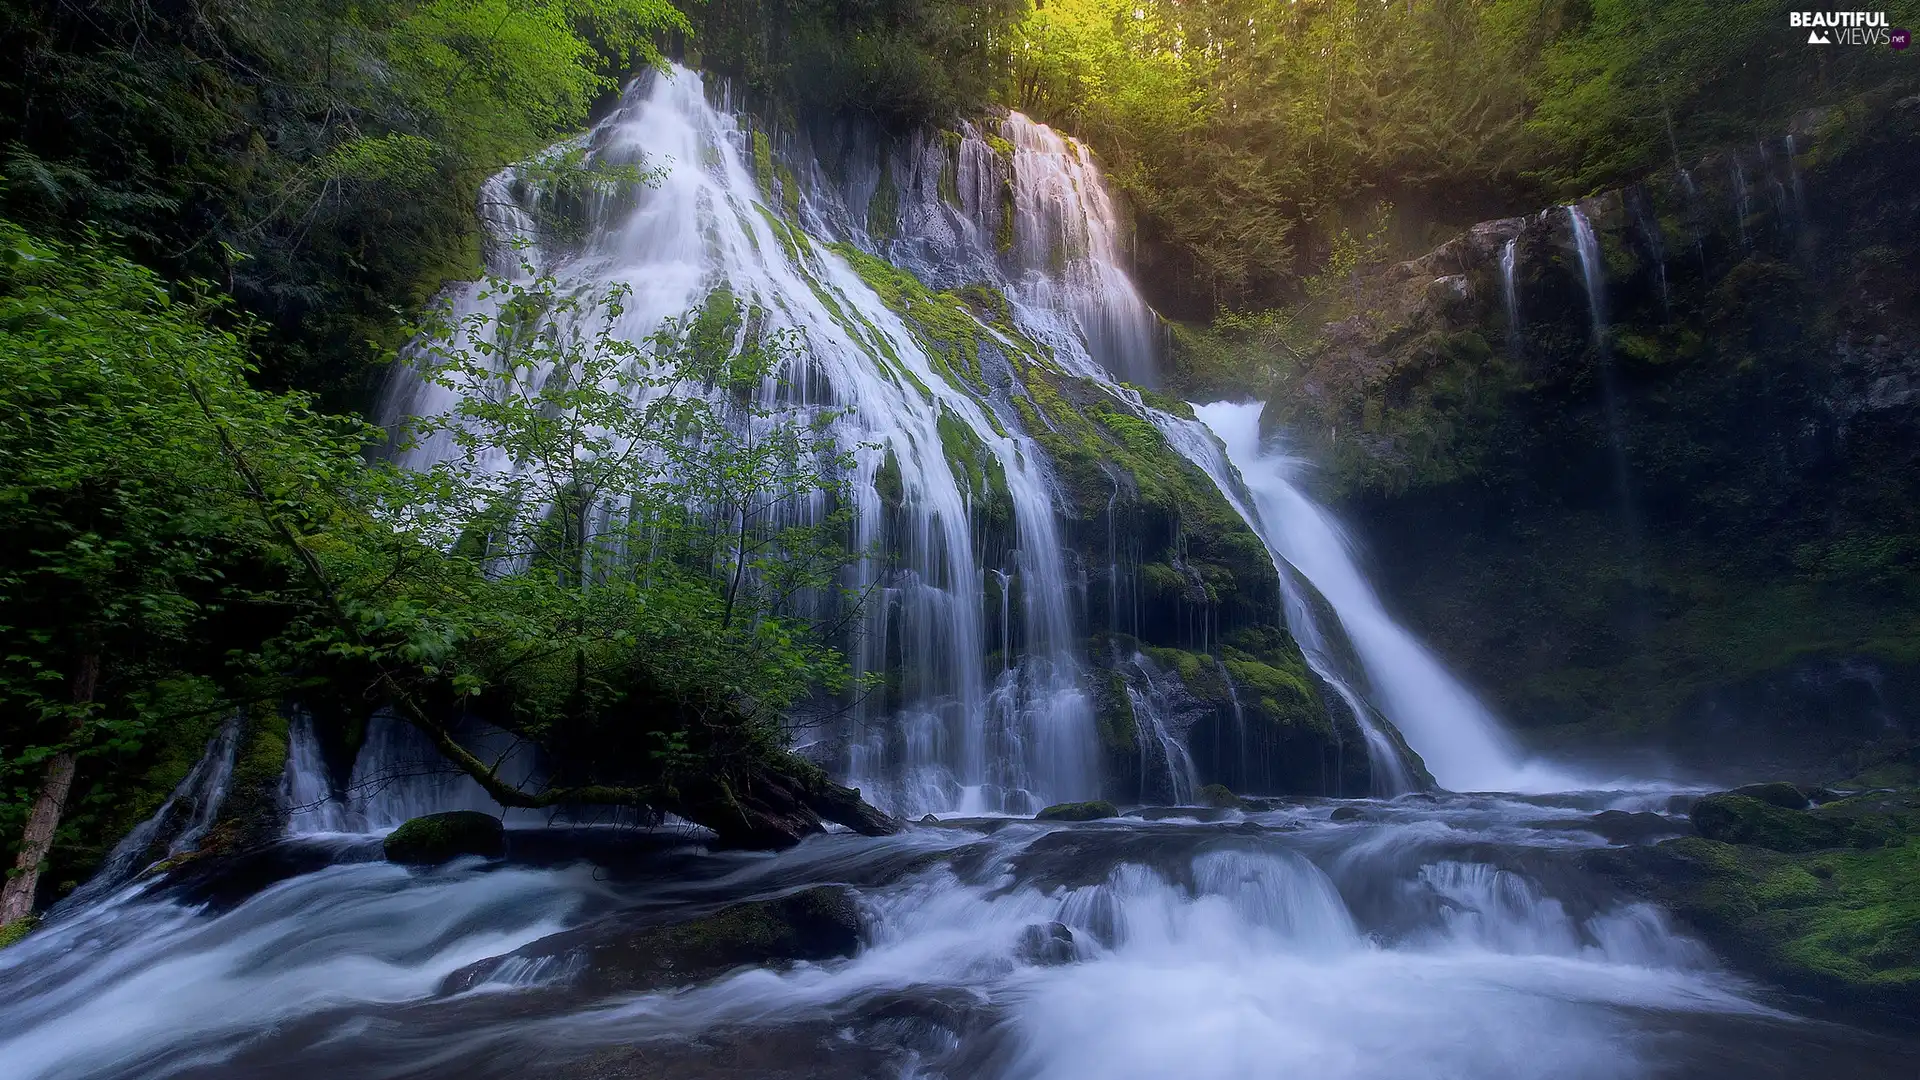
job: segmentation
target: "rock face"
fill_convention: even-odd
[[[505,852],[504,830],[501,821],[492,815],[476,811],[463,810],[434,814],[409,820],[390,833],[384,841],[384,852],[389,861],[401,863],[436,864],[463,855],[499,856]]]
[[[860,946],[860,913],[850,889],[827,885],[773,899],[736,904],[704,916],[668,925],[635,925],[630,916],[615,916],[536,941],[504,956],[490,958],[454,972],[442,986],[443,994],[468,990],[494,977],[530,971],[559,978],[574,991],[599,996],[640,992],[705,981],[740,967],[822,961],[850,955]]]
[[[1197,352],[1192,364],[1212,397],[1254,392],[1300,452],[1323,465],[1322,488],[1367,544],[1381,590],[1404,618],[1509,719],[1533,726],[1532,741],[1628,751],[1653,743],[1685,764],[1741,778],[1843,776],[1874,755],[1920,739],[1920,572],[1920,265],[1920,146],[1905,135],[1920,118],[1920,101],[1909,99],[1855,115],[1826,117],[1576,204],[1481,224],[1423,257],[1363,272],[1294,315],[1301,332],[1269,350],[1287,359],[1225,387]],[[1583,262],[1576,211],[1595,240]]]

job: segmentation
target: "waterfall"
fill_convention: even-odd
[[[1198,773],[1185,743],[1185,730],[1174,730],[1169,721],[1167,676],[1144,654],[1135,651],[1125,665],[1134,675],[1127,679],[1127,693],[1134,718],[1141,762],[1141,787],[1139,797],[1142,802],[1165,801],[1172,805],[1192,805],[1200,785]]]
[[[858,560],[844,583],[852,595],[872,597],[848,646],[855,675],[912,672],[907,700],[860,699],[840,739],[838,770],[884,808],[907,815],[958,809],[1029,811],[1047,802],[1094,796],[1098,782],[1091,707],[1084,692],[1050,475],[1044,458],[1001,402],[948,373],[844,258],[787,230],[749,165],[754,137],[738,118],[710,104],[700,75],[676,68],[635,81],[614,111],[582,141],[592,161],[643,164],[659,173],[658,184],[594,206],[578,250],[541,242],[531,247],[566,289],[629,286],[622,335],[640,341],[720,287],[765,310],[772,329],[796,332],[804,350],[784,374],[803,402],[818,402],[838,443],[856,462],[850,482]],[[838,185],[812,165],[796,213],[814,233],[869,244],[911,266],[918,257],[1004,284],[1019,325],[1052,348],[1055,361],[1080,374],[1150,375],[1152,316],[1125,279],[1108,199],[1085,149],[1015,114],[1001,124],[1013,161],[969,130],[948,187],[946,148],[922,138],[896,158],[857,161]],[[983,564],[967,494],[948,463],[943,424],[957,424],[995,457],[1013,505],[1013,541],[1002,565]],[[1019,594],[1002,644],[1014,662],[989,683],[984,583],[992,572]],[[385,422],[446,411],[454,394],[402,368],[386,396]],[[489,183],[490,195],[533,206],[540,192],[509,172]],[[500,247],[535,218],[508,210],[488,216]],[[451,452],[443,439],[416,447],[404,463],[424,469]],[[883,465],[898,468],[900,493],[891,512],[876,483]],[[455,296],[461,312],[486,311],[477,285]],[[996,215],[1010,214],[1010,249],[998,251]],[[769,379],[765,407],[796,408]],[[890,184],[891,218],[873,207]]]
[[[1312,672],[1333,691],[1366,738],[1374,793],[1388,795],[1412,790],[1413,784],[1399,750],[1378,723],[1358,685],[1365,673],[1349,671],[1337,660],[1328,633],[1295,577],[1295,570],[1266,520],[1264,509],[1249,503],[1235,462],[1229,460],[1217,431],[1211,428],[1208,410],[1242,408],[1234,406],[1204,406],[1196,410],[1200,419],[1185,420],[1157,409],[1141,406],[1175,450],[1207,475],[1233,508],[1267,547],[1278,577],[1284,617]]]
[[[1517,359],[1521,353],[1520,313],[1516,281],[1518,236],[1507,240],[1503,245],[1499,262],[1502,281],[1502,295],[1507,324],[1509,355]]]
[[[240,741],[240,718],[237,714],[227,719],[207,744],[202,756],[156,811],[117,843],[90,879],[53,908],[49,914],[56,917],[84,907],[132,882],[148,866],[147,859],[162,849],[168,858],[195,851],[215,823],[229,790]]]
[[[1219,438],[1253,498],[1258,514],[1251,519],[1278,559],[1299,572],[1326,598],[1357,654],[1374,701],[1442,785],[1457,790],[1525,790],[1556,786],[1556,778],[1524,765],[1498,721],[1432,654],[1388,613],[1355,562],[1348,541],[1337,523],[1294,483],[1301,462],[1263,449],[1259,436],[1260,404],[1217,403],[1196,408],[1197,413]],[[1381,762],[1384,750],[1374,747],[1374,761]]]
[[[1804,225],[1807,215],[1801,178],[1797,168],[1797,151],[1795,137],[1789,133],[1785,138],[1785,155],[1789,171],[1795,220]]]
[[[382,711],[370,718],[344,789],[335,790],[309,715],[298,711],[289,722],[289,756],[281,790],[289,813],[287,829],[293,836],[385,832],[417,816],[453,810],[472,810],[507,818],[510,824],[543,824],[553,812],[532,810],[505,810],[472,778],[447,762],[427,737],[408,724]],[[512,740],[496,733],[469,746],[490,760],[501,759],[503,778],[524,785],[535,776],[528,755],[514,751]]]

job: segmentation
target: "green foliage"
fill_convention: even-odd
[[[790,774],[779,716],[804,696],[847,688],[846,664],[813,625],[790,617],[800,595],[833,599],[847,525],[842,509],[803,524],[786,524],[777,508],[817,494],[832,509],[847,461],[815,423],[783,420],[763,398],[796,343],[764,328],[764,314],[722,293],[643,344],[613,334],[623,296],[565,293],[548,277],[486,283],[496,314],[435,317],[417,360],[433,378],[464,391],[460,406],[412,431],[448,447],[447,460],[427,472],[404,472],[363,453],[380,434],[364,424],[315,414],[308,398],[249,386],[248,334],[219,328],[223,305],[209,290],[169,292],[155,275],[92,244],[53,244],[6,225],[0,232],[0,487],[6,555],[0,575],[0,823],[18,825],[44,760],[63,749],[82,754],[82,776],[54,861],[77,872],[182,776],[217,721],[240,705],[297,696],[323,713],[392,705],[439,740],[459,716],[476,713],[540,744],[554,763],[553,785],[601,801],[670,809],[684,787],[725,785],[773,762]],[[235,779],[234,827],[247,835],[270,810],[287,746],[271,706],[255,709]],[[93,702],[73,706],[67,678],[89,656],[101,669]],[[441,746],[489,783],[500,781],[447,740]]]
[[[1809,50],[1773,6],[1692,0],[1421,0],[1417,2],[1248,0],[1195,4],[1169,0],[1053,0],[1032,7],[1011,40],[1009,103],[1087,138],[1139,212],[1146,253],[1164,303],[1196,315],[1298,299],[1310,278],[1342,277],[1351,261],[1346,235],[1376,231],[1395,251],[1418,251],[1467,223],[1589,193],[1721,146],[1777,137],[1808,110],[1912,92],[1919,79],[1897,53],[1884,49]]]
[[[962,115],[975,114],[994,96],[1005,71],[1005,43],[1011,27],[1024,11],[1020,0],[775,0],[702,0],[684,5],[697,35],[697,62],[706,69],[736,78],[751,95],[802,116],[855,114],[869,116],[890,127],[949,123]]]
[[[476,191],[487,175],[578,128],[591,106],[637,65],[657,60],[653,36],[688,26],[667,0],[433,0],[346,5],[254,0],[205,5],[149,4],[135,0],[24,0],[0,14],[0,144],[5,156],[0,213],[49,234],[79,222],[129,239],[137,256],[170,274],[215,279],[267,327],[262,354],[272,382],[325,390],[334,404],[359,404],[374,373],[371,340],[391,349],[404,329],[394,310],[422,302],[447,278],[477,273]]]

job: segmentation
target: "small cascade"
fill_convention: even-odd
[[[1679,176],[1686,202],[1689,235],[1703,272],[1706,266],[1702,233],[1703,214],[1697,185],[1689,170],[1679,169]]]
[[[1008,255],[1013,267],[1011,293],[1024,310],[1020,322],[1047,343],[1083,349],[1117,378],[1141,385],[1153,385],[1161,341],[1158,320],[1129,279],[1121,247],[1119,216],[1089,148],[1015,112],[1002,123],[1002,134],[1014,148],[1012,167],[1013,243]]]
[[[1623,526],[1636,563],[1640,561],[1641,530],[1626,449],[1624,423],[1608,335],[1605,301],[1605,267],[1595,232],[1585,213],[1576,205],[1567,205],[1567,211],[1575,240],[1583,281],[1589,302],[1592,342],[1598,354],[1597,370],[1609,446]]]
[[[1604,349],[1606,341],[1605,269],[1596,235],[1587,216],[1577,205],[1570,204],[1565,207],[1571,226],[1589,307],[1591,336],[1596,347]]]
[[[1750,214],[1750,194],[1746,174],[1737,154],[1730,155],[1731,162],[1730,166],[1735,198],[1736,220],[1738,236],[1743,247],[1751,247],[1751,242],[1748,229],[1748,221]]]
[[[1797,168],[1797,150],[1795,136],[1789,133],[1785,138],[1785,156],[1789,174],[1795,221],[1804,224],[1807,214],[1801,177]]]
[[[530,824],[544,823],[549,815],[541,811],[505,811],[473,779],[450,764],[421,732],[386,713],[376,713],[371,719],[344,789],[335,788],[309,715],[298,711],[289,722],[289,754],[282,788],[289,815],[287,829],[293,835],[359,834],[385,832],[412,818],[451,810],[473,810]],[[527,784],[533,775],[525,754],[512,754],[510,745],[472,747],[505,759],[501,774],[512,783]]]
[[[1628,191],[1627,202],[1653,262],[1656,282],[1664,310],[1671,312],[1671,306],[1663,231],[1649,197],[1643,189],[1635,188]]]
[[[154,813],[118,842],[92,877],[48,912],[54,918],[82,908],[110,895],[135,880],[157,854],[170,858],[195,851],[216,822],[229,791],[240,742],[241,717],[237,714],[226,721],[209,741],[201,758]]]
[[[1517,288],[1517,252],[1518,236],[1507,239],[1502,248],[1499,262],[1502,282],[1502,296],[1506,319],[1509,355],[1517,360],[1521,354],[1521,335],[1520,312]]]
[[[1469,690],[1452,677],[1438,660],[1387,612],[1355,562],[1346,537],[1327,513],[1305,496],[1293,482],[1302,462],[1263,449],[1259,435],[1260,404],[1219,403],[1198,407],[1195,412],[1219,437],[1257,506],[1256,528],[1278,559],[1297,570],[1328,601],[1358,656],[1373,700],[1421,758],[1441,785],[1456,790],[1526,790],[1552,784],[1552,778],[1527,770],[1500,724]]]
[[[1135,722],[1142,766],[1139,798],[1142,803],[1163,802],[1172,805],[1192,805],[1200,785],[1197,770],[1186,746],[1184,731],[1177,731],[1171,726],[1168,677],[1144,654],[1135,652],[1125,665],[1134,677],[1127,679],[1127,690]]]

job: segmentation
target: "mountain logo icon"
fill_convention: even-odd
[[[1807,44],[1831,44],[1831,38],[1821,31],[1816,29],[1810,32]]]

